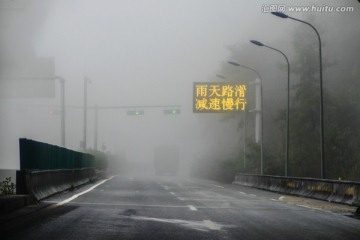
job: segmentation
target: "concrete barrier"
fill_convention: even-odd
[[[271,191],[307,197],[334,202],[348,204],[360,204],[360,182],[345,181],[337,180],[327,180],[308,178],[285,177],[279,176],[244,174],[240,173],[235,176],[233,183]]]
[[[17,194],[29,194],[33,196],[38,200],[43,199],[55,194],[78,186],[86,183],[97,177],[95,174],[95,169],[91,168],[86,168],[84,169],[68,169],[56,170],[34,171],[18,171],[17,176],[17,183],[19,187],[17,190]]]

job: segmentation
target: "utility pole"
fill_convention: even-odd
[[[94,130],[95,128],[94,139],[94,150],[97,150],[98,146],[98,142],[97,144],[98,138],[98,106],[96,105],[94,109],[95,113],[95,126]]]
[[[59,80],[60,80],[61,90],[60,88],[61,94],[60,94],[61,96],[61,146],[64,147],[65,147],[65,81],[64,79],[60,77]]]
[[[87,147],[86,141],[87,123],[87,84],[88,82],[91,83],[90,79],[89,79],[86,77],[84,77],[84,106],[83,127],[83,145],[82,143],[83,150],[86,150],[86,145]]]
[[[256,143],[260,143],[261,151],[260,168],[260,172],[262,176],[263,174],[263,121],[263,82],[262,78],[259,73],[259,72],[252,68],[238,63],[233,61],[228,61],[228,63],[234,66],[241,67],[250,70],[256,74],[258,78],[254,81],[249,83],[251,84],[250,85],[254,84],[256,85],[255,92],[255,106],[256,104],[254,111],[256,112],[255,127],[255,139]],[[245,153],[244,155],[244,169],[245,167]],[[226,78],[220,75],[216,75],[221,78]],[[260,121],[261,119],[261,123],[260,125]]]

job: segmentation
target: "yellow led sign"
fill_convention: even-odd
[[[221,113],[228,112],[241,111],[245,110],[246,102],[246,85],[242,84],[238,84],[221,82],[194,82],[193,89],[193,112],[198,113],[213,113],[217,112]]]

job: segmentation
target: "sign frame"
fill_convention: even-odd
[[[246,96],[247,86],[245,83],[223,82],[193,82],[193,113],[229,113],[240,112],[245,110],[247,105]]]

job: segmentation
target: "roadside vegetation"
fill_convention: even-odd
[[[11,195],[15,194],[16,185],[11,181],[11,177],[9,177],[4,180],[4,181],[0,183],[0,195]]]
[[[330,47],[327,42],[332,40],[320,26],[319,31],[322,37],[323,55],[324,123],[325,151],[324,174],[326,179],[335,179],[360,181],[360,102],[359,59],[360,46],[353,41],[356,37],[356,32],[343,29],[342,41],[338,43],[333,41]],[[285,50],[289,55],[291,75],[290,86],[290,94],[289,155],[289,163],[288,170],[289,176],[320,178],[320,127],[319,62],[318,41],[312,29],[305,26],[297,26],[291,34],[291,39],[285,39],[283,45],[278,42],[268,44]],[[234,61],[257,68],[264,78],[264,147],[263,152],[264,174],[271,175],[284,175],[286,115],[286,76],[287,66],[280,57],[274,61],[276,55],[265,51],[260,52],[262,60],[254,53],[254,49],[250,49],[248,42],[229,47],[230,55],[227,61]],[[215,158],[210,155],[198,159],[193,170],[193,175],[209,178],[230,181],[237,172],[260,174],[260,144],[256,143],[253,136],[254,128],[254,114],[250,111],[246,118],[246,164],[244,164],[244,140],[243,113],[224,115],[225,122],[230,123],[229,119],[238,119],[240,131],[238,147],[231,157],[220,157],[214,153]],[[233,81],[244,81],[244,79],[255,79],[252,73],[223,64],[218,73]],[[247,92],[248,108],[254,106],[253,89],[250,84]],[[283,80],[277,89],[267,83],[276,79]],[[319,26],[316,19],[312,16],[307,21]],[[277,69],[277,72],[270,73],[268,64]],[[267,55],[271,55],[274,59],[266,59]],[[338,22],[339,25],[352,24]]]

